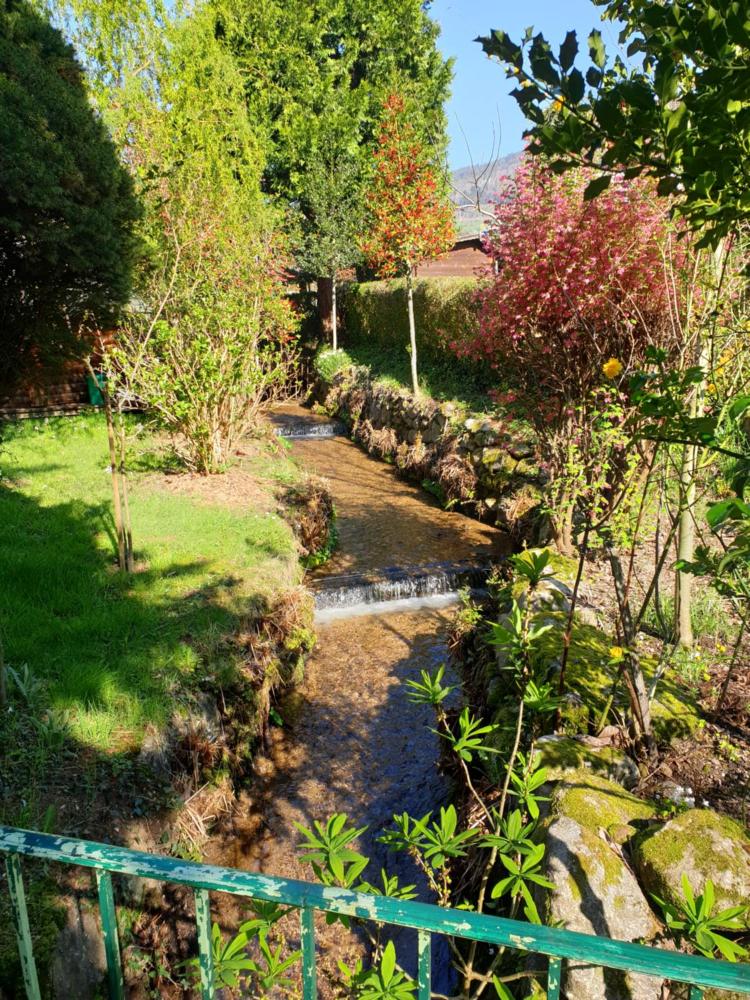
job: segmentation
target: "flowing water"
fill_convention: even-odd
[[[408,857],[387,854],[375,837],[399,811],[419,816],[448,802],[450,789],[437,767],[439,750],[431,708],[408,702],[404,682],[438,666],[447,658],[446,633],[457,585],[481,585],[486,565],[502,550],[502,536],[495,530],[440,507],[424,491],[399,479],[390,465],[371,459],[345,438],[319,432],[326,422],[298,407],[285,407],[275,416],[279,426],[294,429],[293,452],[307,470],[327,477],[336,504],[340,545],[329,563],[309,575],[307,582],[316,593],[318,645],[308,663],[304,684],[280,708],[286,725],[274,729],[267,754],[257,760],[257,779],[225,845],[224,863],[286,877],[309,878],[312,872],[297,860],[300,837],[293,822],[309,827],[336,812],[346,812],[353,825],[369,827],[358,844],[374,860],[369,879],[378,882],[381,865],[407,882],[419,881]],[[362,954],[362,939],[321,921],[317,926],[321,995],[327,996],[326,975],[335,975],[337,958],[352,959]],[[404,931],[396,944],[406,967],[413,966],[414,940]],[[312,427],[310,437],[300,437],[305,422]]]

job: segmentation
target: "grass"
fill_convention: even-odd
[[[298,566],[291,528],[273,511],[273,478],[289,481],[297,472],[288,457],[261,455],[247,464],[265,482],[248,508],[199,500],[159,488],[160,476],[134,475],[131,508],[138,571],[129,581],[116,572],[105,425],[99,414],[41,422],[26,422],[6,428],[0,459],[0,619],[7,663],[19,672],[27,665],[30,676],[44,686],[47,708],[64,721],[74,741],[104,751],[138,747],[147,724],[161,725],[174,710],[182,689],[198,683],[211,666],[200,653],[201,637],[230,631],[259,597],[297,579]],[[139,450],[146,452],[154,444],[147,434],[140,437]]]
[[[419,359],[419,376],[420,388],[424,394],[441,402],[452,402],[470,411],[478,413],[492,411],[495,407],[489,395],[490,390],[499,388],[498,375],[488,367],[449,355],[435,352],[423,352]],[[369,366],[378,381],[400,388],[411,389],[410,359],[405,345],[403,350],[371,343],[363,344],[345,345],[346,352],[355,364]]]
[[[691,607],[691,621],[695,637],[711,639],[715,641],[730,641],[736,629],[728,610],[727,605],[723,598],[710,587],[694,586]],[[675,604],[674,597],[668,594],[661,598],[661,620],[658,615],[653,601],[648,605],[642,623],[654,634],[666,641],[671,641],[675,631]]]
[[[225,690],[236,731],[243,734],[245,704],[232,693],[239,653],[225,640],[248,623],[264,600],[299,579],[300,569],[291,528],[276,512],[275,489],[296,482],[301,475],[283,447],[259,444],[242,462],[244,478],[215,477],[209,491],[185,492],[186,479],[164,476],[175,468],[152,434],[140,432],[131,457],[131,503],[137,572],[127,580],[116,569],[106,431],[101,414],[3,426],[0,453],[0,628],[8,670],[9,707],[0,714],[0,823],[117,842],[144,814],[168,824],[171,808],[180,804],[166,774],[153,767],[155,750],[144,741],[206,691]],[[34,867],[27,879],[31,925],[44,996],[49,995],[50,962],[64,916],[52,875]],[[16,995],[21,975],[6,893],[0,893],[0,995]],[[244,495],[232,496],[232,482],[238,483]]]

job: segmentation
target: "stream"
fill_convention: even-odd
[[[285,726],[273,728],[268,752],[256,761],[256,777],[224,846],[224,864],[286,877],[310,879],[313,872],[297,860],[300,837],[293,822],[309,827],[336,812],[346,812],[352,825],[368,828],[358,847],[373,860],[365,876],[378,884],[381,865],[407,883],[422,883],[409,857],[387,853],[375,838],[398,811],[420,816],[450,801],[450,786],[437,767],[439,753],[432,709],[408,702],[403,684],[447,660],[446,633],[458,586],[481,584],[484,569],[502,549],[503,536],[495,529],[440,507],[423,489],[402,481],[390,465],[371,458],[341,434],[342,428],[294,404],[278,408],[273,417],[304,469],[327,478],[336,505],[339,542],[331,561],[305,578],[315,595],[317,646],[308,663],[304,682],[280,707]],[[316,925],[320,995],[332,995],[325,981],[337,975],[337,959],[352,962],[364,952],[361,936],[320,919]],[[416,935],[400,930],[396,942],[400,960],[408,970],[415,966]],[[436,990],[447,973],[447,957],[435,949]],[[295,940],[295,925],[290,924],[290,940]]]

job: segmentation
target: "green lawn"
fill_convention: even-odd
[[[241,654],[226,639],[246,627],[263,599],[300,579],[300,569],[291,528],[277,513],[276,487],[298,481],[300,474],[282,446],[249,445],[239,472],[196,482],[185,476],[166,477],[158,470],[165,462],[150,434],[139,433],[130,464],[141,471],[132,474],[132,520],[138,572],[128,581],[116,571],[106,433],[102,416],[93,415],[3,426],[0,453],[0,627],[9,669],[9,706],[0,716],[0,823],[116,841],[143,815],[158,816],[166,824],[177,799],[166,777],[138,755],[147,726],[157,730],[202,690],[226,692],[228,714],[239,728],[249,705],[232,701],[232,683]],[[44,995],[48,995],[48,971],[58,928],[64,921],[54,881],[38,866],[26,874],[30,916]],[[6,895],[0,894],[0,994],[15,995],[21,975]],[[163,851],[183,849],[169,839],[159,842]]]
[[[110,486],[105,426],[99,414],[41,422],[25,422],[5,428],[0,459],[0,619],[7,663],[18,672],[27,664],[33,682],[42,682],[48,707],[61,713],[74,740],[102,751],[137,747],[147,723],[160,724],[173,712],[181,692],[216,666],[203,651],[216,647],[216,637],[235,628],[257,597],[297,581],[299,571],[291,529],[275,512],[274,480],[292,481],[298,473],[284,453],[245,459],[245,467],[259,477],[261,488],[246,506],[200,500],[164,488],[163,476],[137,472],[132,478],[132,524],[139,571],[128,581],[115,570]],[[155,442],[141,434],[137,451],[148,452]]]
[[[480,365],[451,355],[425,352],[419,359],[419,377],[420,387],[425,395],[442,402],[451,401],[473,412],[491,412],[495,407],[489,395],[489,390],[501,388],[499,376],[486,365]],[[354,363],[368,366],[379,381],[401,388],[411,389],[410,359],[405,345],[403,349],[385,347],[375,344],[348,344],[344,335],[344,349]]]

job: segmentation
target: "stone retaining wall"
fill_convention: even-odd
[[[440,404],[429,398],[417,398],[406,391],[377,383],[367,367],[350,367],[337,372],[330,382],[320,382],[316,387],[316,398],[328,414],[342,420],[349,427],[352,438],[370,453],[395,464],[405,477],[421,483],[445,504],[511,532],[518,540],[534,544],[543,544],[547,536],[546,519],[541,511],[545,480],[536,462],[534,443],[530,436],[514,433],[508,422],[483,416],[468,416],[453,404]]]

